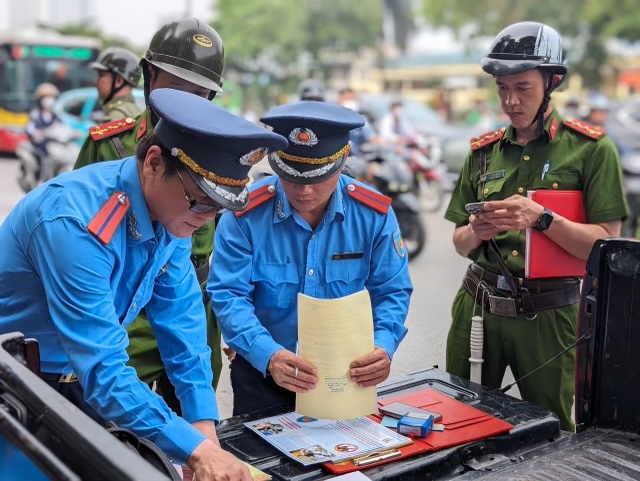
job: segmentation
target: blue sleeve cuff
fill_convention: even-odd
[[[198,445],[207,439],[205,435],[200,432],[192,426],[184,419],[176,416],[173,420],[169,421],[157,436],[154,442],[161,450],[171,458],[174,463],[182,465],[186,464],[188,458]]]
[[[394,337],[390,333],[386,331],[375,331],[374,334],[374,345],[383,348],[388,354],[391,361],[392,359],[397,347],[396,341]]]
[[[181,405],[183,418],[190,423],[203,420],[219,421],[219,414],[215,394],[212,388],[208,389],[190,389],[180,401]]]
[[[284,348],[284,347],[275,342],[270,336],[261,336],[251,347],[249,353],[248,360],[254,367],[262,372],[264,376],[266,376],[269,361],[275,352]]]

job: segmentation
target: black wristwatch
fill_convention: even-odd
[[[553,213],[549,209],[545,208],[542,214],[539,218],[536,223],[533,227],[536,231],[543,232],[549,228],[553,220]]]

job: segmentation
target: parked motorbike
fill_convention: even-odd
[[[409,256],[409,260],[415,259],[422,251],[426,245],[427,237],[426,225],[423,219],[420,203],[415,193],[412,189],[414,176],[408,165],[394,150],[387,147],[376,145],[364,145],[358,157],[348,157],[344,173],[371,185],[381,193],[392,199],[391,205],[397,217],[403,240]]]
[[[436,139],[427,139],[421,136],[412,136],[406,145],[407,151],[405,157],[413,174],[413,189],[419,199],[423,210],[429,212],[436,212],[441,208],[444,198],[444,170],[441,163],[441,150]]]
[[[16,152],[20,165],[20,174],[17,180],[22,190],[26,193],[32,190],[42,183],[64,172],[72,170],[81,148],[76,141],[84,135],[63,123],[58,122],[41,132],[47,143],[47,155],[42,158],[41,165],[38,161],[35,148],[29,139],[18,144]]]

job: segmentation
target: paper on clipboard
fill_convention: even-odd
[[[375,386],[362,388],[349,379],[350,365],[355,359],[374,351],[373,318],[369,291],[363,290],[357,293],[337,299],[317,299],[298,293],[298,344],[299,356],[308,361],[316,367],[319,380],[314,390],[296,396],[296,412],[316,418],[338,420],[355,418],[377,412]]]

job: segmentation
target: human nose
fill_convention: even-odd
[[[519,104],[519,100],[517,96],[514,92],[510,91],[508,91],[505,100],[505,104],[509,106],[515,105]]]
[[[297,192],[305,194],[306,193],[312,192],[313,188],[313,186],[309,184],[297,184],[296,187]]]

